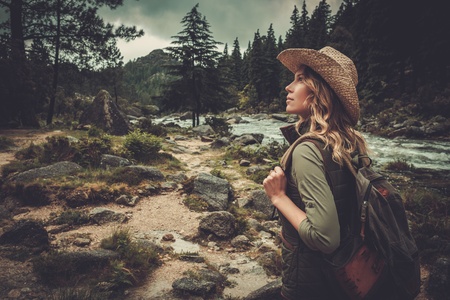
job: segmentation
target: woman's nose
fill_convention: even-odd
[[[290,84],[286,86],[285,89],[287,92],[291,92],[290,88],[291,84]]]

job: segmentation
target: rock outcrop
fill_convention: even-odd
[[[97,95],[91,104],[83,113],[80,117],[79,122],[81,127],[88,125],[93,125],[101,129],[110,134],[117,135],[126,135],[130,131],[131,127],[125,115],[121,112],[116,104],[112,99],[109,93],[105,90],[101,90]]]

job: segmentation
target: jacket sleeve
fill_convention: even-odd
[[[292,166],[291,171],[299,192],[305,205],[305,211],[307,218],[300,223],[298,230],[300,237],[309,248],[320,251],[327,254],[332,252],[339,246],[340,240],[340,229],[337,212],[333,195],[326,179],[323,159],[319,150],[315,145],[309,142],[305,142],[297,146],[294,151],[292,157]]]

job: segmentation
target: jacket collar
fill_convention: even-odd
[[[281,127],[280,130],[284,137],[290,145],[294,143],[300,136],[306,133],[309,129],[309,122],[305,122],[300,125],[299,131],[296,130],[295,125],[297,124],[291,124]]]

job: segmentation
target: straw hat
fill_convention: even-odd
[[[287,49],[281,52],[277,57],[283,65],[287,67],[291,72],[296,73],[300,65],[304,64],[311,68],[323,78],[327,82],[337,95],[351,119],[352,125],[356,125],[359,118],[360,110],[358,96],[356,90],[356,86],[358,82],[358,77],[355,65],[352,60],[340,52],[328,46],[318,50],[298,48]]]

